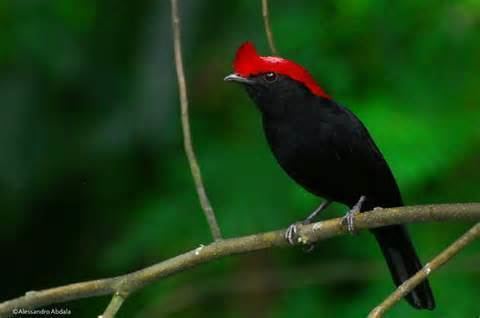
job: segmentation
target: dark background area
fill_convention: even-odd
[[[142,0],[133,2],[78,0],[48,1],[44,0],[0,1],[0,200],[2,207],[0,229],[0,301],[33,290],[125,273],[155,263],[212,240],[198,203],[183,150],[172,48],[169,1]],[[407,204],[479,201],[480,124],[480,2],[473,0],[449,1],[430,0],[393,2],[368,0],[295,1],[271,1],[272,27],[280,54],[306,66],[330,95],[353,110],[366,124],[393,169]],[[207,188],[225,237],[230,237],[281,228],[305,216],[321,202],[293,183],[275,163],[263,137],[259,114],[240,87],[223,83],[223,77],[231,72],[231,62],[238,45],[251,39],[263,55],[269,54],[262,21],[260,1],[184,1],[179,1],[183,23],[183,53],[190,96],[192,133]],[[153,284],[127,300],[118,317],[252,317],[363,316],[393,289],[389,273],[370,233],[321,242],[314,253],[306,254],[299,249],[277,249],[219,260]],[[430,279],[439,305],[435,313],[414,311],[404,301],[391,311],[390,317],[475,317],[479,315],[480,256],[476,242]],[[467,229],[469,224],[417,224],[409,227],[422,260],[429,260]],[[71,309],[73,317],[94,317],[102,312],[110,298],[98,297],[55,306]],[[340,216],[346,208],[337,204],[327,212],[327,217]]]

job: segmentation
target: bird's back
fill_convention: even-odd
[[[289,176],[306,189],[319,196],[351,206],[363,195],[367,196],[366,206],[373,205],[386,207],[399,206],[403,204],[398,187],[393,175],[387,163],[365,127],[350,111],[332,101],[319,97],[314,97],[302,101],[301,105],[291,105],[284,117],[272,118],[264,116],[263,121],[267,139],[276,159]]]

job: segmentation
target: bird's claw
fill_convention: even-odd
[[[298,226],[301,225],[305,225],[304,222],[298,222],[291,224],[287,229],[284,235],[285,238],[289,244],[293,246],[301,243],[305,244],[303,248],[303,251],[307,253],[312,252],[315,247],[315,245],[311,243],[307,243],[306,241],[302,241],[302,240],[299,234],[299,230]]]
[[[298,228],[299,222],[297,222],[292,224],[287,228],[287,229],[284,236],[287,241],[288,241],[290,245],[295,245],[297,244],[299,235],[298,234]]]
[[[357,233],[355,231],[355,226],[354,222],[355,216],[360,212],[358,211],[354,211],[353,209],[348,211],[346,215],[342,218],[342,223],[345,227],[346,226],[348,232],[353,235]]]
[[[342,219],[342,224],[346,227],[348,232],[353,235],[356,234],[355,229],[355,216],[359,214],[363,204],[366,198],[365,196],[361,196],[359,200],[347,213]]]
[[[315,244],[311,243],[309,244],[308,244],[303,247],[303,251],[306,253],[309,253],[313,251],[315,247]]]
[[[299,232],[298,227],[300,225],[307,225],[312,223],[314,219],[320,212],[328,207],[331,203],[331,201],[327,200],[322,202],[319,207],[312,212],[305,220],[291,224],[287,229],[284,235],[285,238],[290,245],[304,244],[303,250],[308,253],[314,249],[315,245],[311,243],[309,243],[303,238],[299,236]]]

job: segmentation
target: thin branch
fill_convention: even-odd
[[[434,271],[438,269],[450,260],[471,242],[480,237],[480,223],[478,223],[469,230],[431,261],[425,265],[422,269],[409,279],[403,283],[379,305],[371,311],[368,317],[371,318],[378,318],[383,317],[384,314],[419,284],[426,279]]]
[[[180,19],[178,9],[178,4],[177,0],[171,0],[171,12],[173,36],[174,53],[180,99],[181,113],[181,117],[184,145],[185,150],[201,207],[207,220],[214,241],[219,241],[222,237],[221,232],[212,206],[207,196],[205,186],[203,182],[200,168],[194,151],[189,120],[187,87],[185,77],[182,58]],[[100,318],[113,318],[116,314],[130,293],[129,289],[125,290],[116,289],[111,301]]]
[[[185,150],[200,203],[205,215],[214,240],[218,240],[222,238],[221,232],[213,209],[208,198],[202,178],[201,172],[193,147],[189,120],[188,105],[187,89],[184,72],[182,57],[180,22],[180,19],[178,11],[178,4],[177,0],[171,0],[171,8],[173,35],[174,52],[180,99],[181,111],[181,118],[184,141],[184,146]]]
[[[296,290],[312,286],[323,288],[345,284],[358,283],[371,284],[380,280],[378,273],[385,265],[382,260],[368,261],[337,260],[330,261],[323,259],[306,265],[300,265],[286,268],[274,266],[240,272],[240,273],[212,276],[207,277],[203,276],[196,280],[185,282],[169,292],[168,296],[153,300],[138,312],[138,317],[169,317],[209,301],[213,295],[228,295],[228,297],[239,295],[264,293],[283,292],[287,291],[291,295]],[[451,266],[447,269],[449,274],[480,274],[480,267],[474,266],[480,262],[479,256],[469,256],[457,261],[456,267]]]
[[[267,38],[270,49],[273,55],[278,55],[278,52],[275,45],[273,38],[273,33],[271,29],[270,21],[269,17],[268,0],[262,0],[262,14]]]
[[[116,314],[119,310],[123,303],[126,299],[129,296],[126,294],[122,294],[118,292],[116,292],[113,296],[111,301],[105,310],[103,314],[98,317],[99,318],[114,318]]]
[[[205,246],[201,245],[197,248],[185,253],[129,274],[115,277],[79,283],[38,291],[29,292],[24,296],[0,303],[0,317],[7,317],[12,315],[13,309],[17,308],[32,309],[52,304],[64,302],[71,300],[118,293],[122,295],[128,295],[160,279],[205,263],[227,256],[278,247],[289,246],[284,237],[285,229],[262,233],[236,238],[217,241]],[[355,217],[355,229],[362,230],[395,224],[399,224],[438,221],[480,221],[480,203],[470,203],[468,204],[451,204],[416,206],[382,209],[364,213]],[[348,233],[347,229],[343,226],[341,217],[299,227],[299,239],[298,244],[306,244]]]

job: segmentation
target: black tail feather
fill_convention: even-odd
[[[395,284],[398,286],[417,272],[422,268],[421,264],[405,227],[401,225],[393,225],[372,230],[380,246],[389,268]],[[413,291],[406,295],[406,300],[414,307],[420,309],[427,309],[432,310],[436,307],[432,291],[427,280],[422,281]]]

